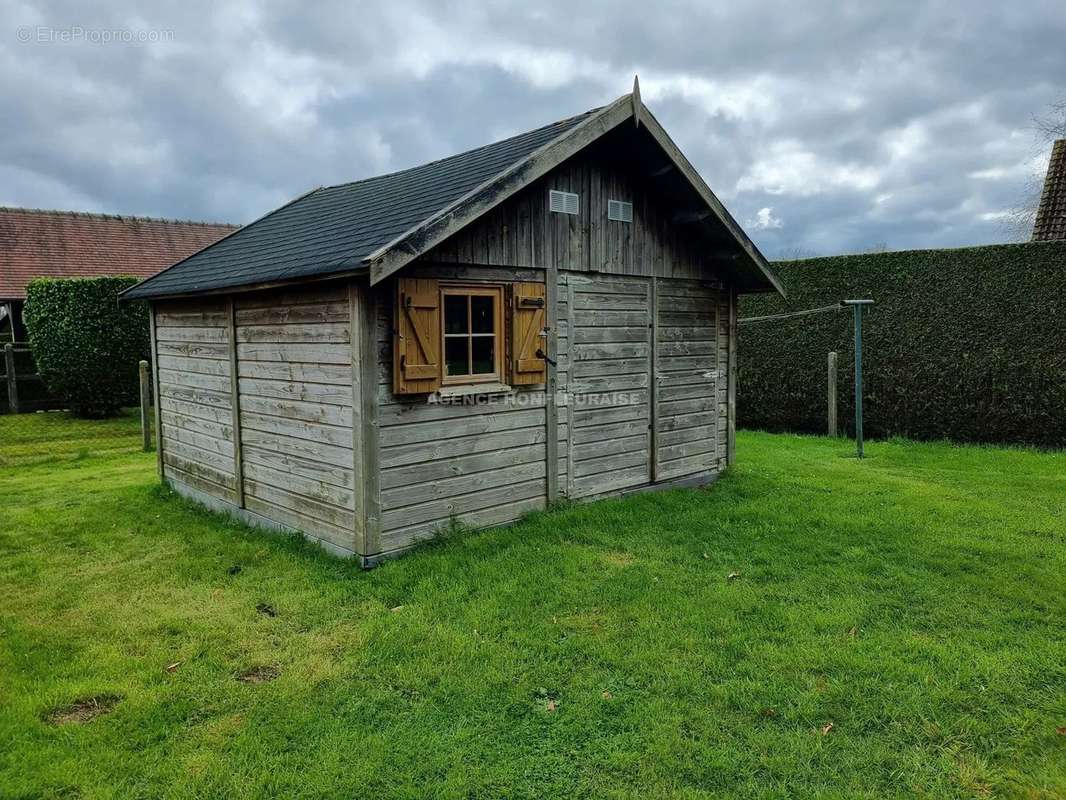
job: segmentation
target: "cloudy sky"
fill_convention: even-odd
[[[878,2],[633,2],[394,0],[390,2],[186,2],[148,11],[143,3],[0,1],[0,204],[245,223],[313,186],[356,179],[445,156],[603,104],[628,91],[634,73],[639,73],[644,100],[768,257],[997,242],[1007,238],[1002,215],[1019,204],[1050,149],[1033,130],[1033,119],[1066,95],[1066,7],[1061,0]]]

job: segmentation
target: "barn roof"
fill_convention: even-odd
[[[148,277],[232,232],[237,226],[139,217],[35,209],[0,207],[0,299],[25,299],[27,283],[38,277],[84,277],[126,275]]]
[[[372,284],[380,281],[470,223],[601,136],[633,117],[651,132],[739,245],[738,252],[758,276],[760,289],[783,290],[765,260],[640,101],[637,89],[606,106],[461,154],[402,171],[345,184],[314,189],[124,293],[126,299],[187,295],[337,276],[369,273]]]

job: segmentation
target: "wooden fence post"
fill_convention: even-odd
[[[827,405],[828,428],[828,436],[833,437],[837,437],[837,413],[838,409],[837,402],[837,366],[838,354],[834,351],[828,353]]]
[[[140,393],[140,414],[142,433],[143,451],[148,452],[152,450],[151,424],[150,408],[151,404],[151,398],[149,376],[149,363],[145,360],[140,360],[139,365]]]
[[[9,413],[19,413],[19,408],[17,386],[17,378],[15,369],[14,348],[14,344],[8,343],[4,347],[5,355],[5,361],[6,377],[9,406]]]

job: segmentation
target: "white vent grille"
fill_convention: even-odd
[[[579,203],[579,195],[574,193],[552,190],[550,192],[550,211],[553,212],[574,215],[578,215]]]
[[[608,218],[611,220],[626,222],[632,222],[632,203],[615,200],[608,200]]]

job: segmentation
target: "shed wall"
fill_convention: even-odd
[[[353,455],[353,376],[348,287],[337,285],[241,295],[233,299],[172,301],[155,305],[154,316],[159,382],[163,478],[178,488],[188,487],[249,514],[251,520],[299,530],[342,552],[354,552],[358,508]],[[230,376],[236,364],[236,381]]]
[[[225,300],[158,303],[154,310],[155,335],[158,378],[161,460],[164,477],[175,480],[223,501],[236,504],[233,414],[228,323],[228,306]]]

